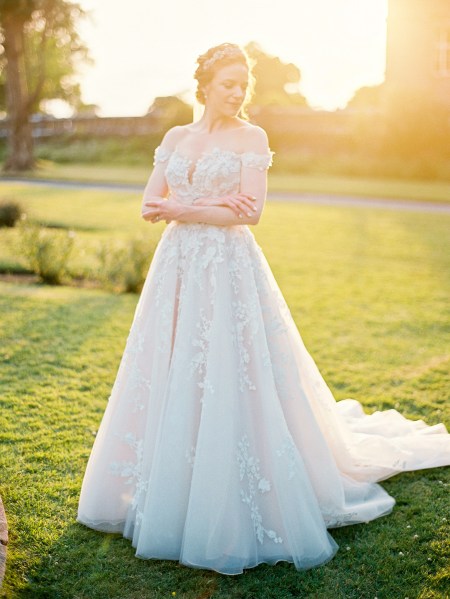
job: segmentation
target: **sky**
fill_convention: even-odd
[[[145,115],[155,96],[180,95],[191,103],[195,92],[194,74],[197,57],[211,47],[226,41],[244,45],[255,40],[266,53],[278,56],[285,62],[292,62],[300,68],[302,78],[299,89],[313,108],[329,110],[342,109],[360,86],[379,84],[384,80],[387,0],[126,0],[77,0],[90,16],[79,25],[80,35],[89,48],[94,64],[79,70],[83,102],[99,105],[101,116]]]

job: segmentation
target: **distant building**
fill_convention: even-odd
[[[410,90],[415,93],[425,94],[445,104],[450,108],[450,0],[388,0],[389,6],[387,25],[386,71],[386,86],[394,86]]]

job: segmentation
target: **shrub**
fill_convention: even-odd
[[[46,161],[54,162],[62,164],[71,163],[86,163],[136,165],[148,167],[154,149],[160,142],[162,134],[157,134],[139,137],[99,137],[68,134],[63,136],[38,139],[36,145],[36,156],[39,160],[39,164],[44,165]]]
[[[0,203],[0,227],[14,227],[17,221],[19,221],[23,214],[23,210],[20,204],[13,200],[5,200]]]
[[[75,234],[73,231],[66,231],[50,229],[43,227],[28,225],[22,228],[20,243],[22,252],[31,270],[45,283],[57,285],[62,283],[63,279],[67,274],[67,265],[73,246]]]
[[[139,293],[142,289],[151,259],[152,259],[155,249],[155,241],[142,237],[130,239],[120,244],[109,242],[102,245],[99,250],[98,256],[100,263],[100,279],[104,286],[115,291],[122,291],[135,293]]]

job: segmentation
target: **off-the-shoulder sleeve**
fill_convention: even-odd
[[[241,155],[241,159],[242,165],[248,167],[257,169],[261,171],[268,169],[272,165],[274,152],[272,151],[267,151],[269,152],[264,154],[252,152],[246,152]]]
[[[158,163],[167,161],[173,152],[173,150],[169,150],[169,149],[158,146],[155,150],[154,154],[154,158],[153,165],[155,165]]]

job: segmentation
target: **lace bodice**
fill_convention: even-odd
[[[155,150],[154,163],[167,163],[165,171],[167,181],[170,191],[176,194],[179,200],[186,203],[191,203],[198,197],[219,197],[239,191],[241,171],[241,167],[255,168],[262,171],[268,169],[272,162],[273,152],[269,150],[266,154],[251,152],[244,152],[240,153],[216,147],[212,150],[202,153],[196,162],[177,150],[169,150],[160,146]]]

